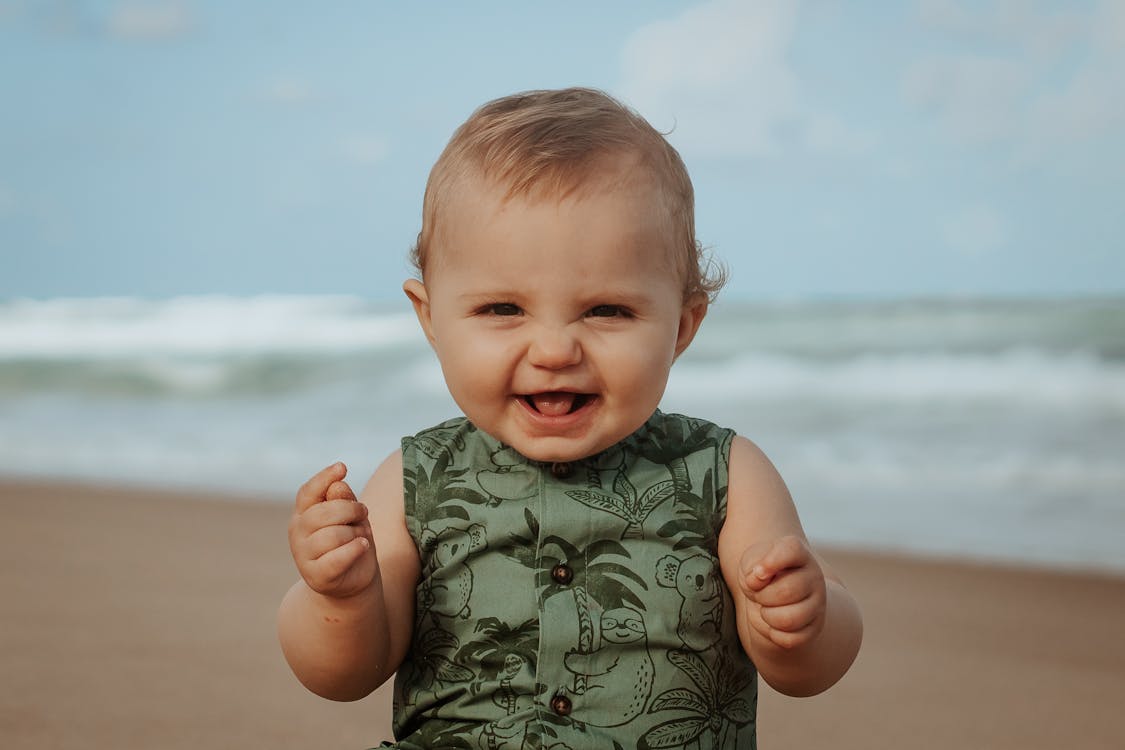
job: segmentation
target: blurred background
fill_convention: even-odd
[[[1125,96],[1125,4],[1114,2],[793,2],[449,3],[140,1],[0,1],[0,475],[193,488],[289,501],[298,483],[331,460],[346,459],[359,483],[404,436],[456,413],[401,290],[428,171],[454,128],[487,99],[526,89],[583,85],[605,89],[641,111],[681,151],[696,182],[699,237],[732,273],[697,342],[675,367],[663,408],[714,419],[758,441],[788,479],[811,537],[839,545],[1125,571]]]

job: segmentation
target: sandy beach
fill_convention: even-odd
[[[335,748],[358,750],[390,737],[388,686],[359,703],[335,704],[309,694],[292,678],[276,644],[274,622],[277,603],[295,577],[286,542],[287,504],[203,497],[175,492],[9,481],[0,483],[0,592],[0,746],[11,750],[55,748]],[[759,741],[762,748],[1083,748],[1125,748],[1125,577],[947,562],[828,550],[824,553],[856,594],[864,610],[867,635],[858,663],[842,682],[823,696],[798,700],[781,697],[763,686],[759,712]]]

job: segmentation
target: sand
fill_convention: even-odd
[[[9,481],[0,483],[0,668],[0,746],[9,750],[56,748],[303,748],[359,750],[390,736],[388,687],[358,703],[334,704],[306,692],[288,671],[274,638],[276,605],[295,577],[286,544],[287,505],[147,490]],[[908,557],[825,550],[860,601],[866,621],[865,645],[853,670],[829,693],[810,699],[786,699],[763,686],[759,712],[759,741],[762,748],[1020,748],[1115,749],[1125,748],[1125,577],[913,559]]]

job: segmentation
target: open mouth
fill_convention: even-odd
[[[593,396],[589,394],[566,392],[545,392],[526,395],[522,397],[532,410],[545,416],[553,417],[564,416],[576,412],[592,400]]]

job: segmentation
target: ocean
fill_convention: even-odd
[[[753,304],[724,301],[713,308],[692,348],[676,363],[662,407],[727,424],[760,444],[785,476],[812,539],[833,545],[998,561],[1125,572],[1125,298],[1092,299],[847,301]],[[336,459],[345,460],[359,485],[405,435],[457,414],[438,369],[407,304],[378,304],[352,297],[204,296],[156,300],[129,298],[0,301],[0,475],[168,486],[264,497],[287,503],[306,476]]]

